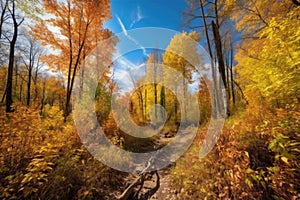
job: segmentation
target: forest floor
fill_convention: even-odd
[[[174,162],[169,167],[162,169],[158,171],[160,178],[160,186],[156,193],[149,199],[165,199],[172,200],[181,199],[180,197],[180,193],[184,191],[176,191],[178,190],[172,188],[172,182],[170,175],[170,169],[176,165],[176,160],[174,160]],[[172,134],[169,133],[161,135],[160,139],[164,144],[169,142],[176,138],[176,136],[171,133]],[[185,130],[183,131],[187,132],[191,132],[190,127],[189,127]],[[151,188],[152,186],[153,188],[155,184],[155,180],[153,180]],[[185,140],[184,140],[180,142],[182,143],[180,144],[184,144]],[[190,138],[186,138],[184,139],[188,139]]]
[[[159,177],[160,181],[158,190],[156,191],[154,195],[149,198],[145,198],[148,199],[166,199],[173,200],[180,199],[180,193],[183,192],[172,188],[171,184],[170,169],[176,165],[176,159],[174,158],[169,158],[172,163],[168,166],[162,169],[158,170]],[[165,145],[174,140],[178,141],[176,145],[178,145],[176,147],[180,148],[184,145],[186,145],[186,140],[192,139],[193,135],[194,134],[191,134],[186,137],[181,137],[177,135],[172,132],[167,132],[159,134],[159,136],[154,142],[156,146],[161,147]],[[145,181],[143,187],[139,193],[144,194],[148,191],[155,187],[157,183],[157,176],[153,175],[148,179],[150,180]],[[131,184],[138,176],[139,175],[135,175],[131,174],[125,180],[127,186]],[[189,133],[193,130],[191,129],[193,128],[189,127],[184,130],[181,131],[184,133]],[[142,150],[145,151],[145,149]]]
[[[170,172],[170,168],[165,169],[161,170],[157,173],[159,173],[161,179],[160,180],[160,186],[158,190],[150,199],[154,200],[155,199],[164,199],[173,200],[180,199],[179,195],[181,191],[177,191],[176,189],[172,189],[171,184],[171,179],[169,174]],[[153,180],[153,184],[152,188],[153,187],[155,183]]]

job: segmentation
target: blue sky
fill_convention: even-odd
[[[186,8],[187,6],[184,0],[111,0],[111,7],[112,19],[105,23],[104,27],[109,28],[114,34],[118,35],[120,40],[117,46],[117,50],[114,61],[115,65],[114,68],[115,72],[114,73],[116,81],[123,91],[127,91],[133,88],[132,78],[137,79],[141,77],[145,74],[145,66],[144,64],[150,52],[155,48],[165,49],[173,36],[177,33],[182,32],[182,13]],[[151,33],[147,34],[147,32],[142,33],[133,31],[132,30],[147,27],[156,27],[168,29],[160,37],[156,33],[156,37],[152,37]],[[121,50],[125,45],[125,48],[132,45],[135,46],[137,50],[125,53]],[[146,48],[150,46],[153,48]],[[129,71],[131,71],[131,77]]]
[[[187,6],[184,0],[111,0],[111,5],[112,19],[105,23],[105,26],[111,29],[115,33],[123,32],[119,22],[118,17],[123,21],[124,26],[127,30],[135,28],[148,27],[161,27],[181,31],[181,13]]]

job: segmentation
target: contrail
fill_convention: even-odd
[[[123,31],[125,36],[130,40],[133,42],[142,49],[143,53],[146,57],[150,57],[149,56],[146,52],[146,51],[145,47],[144,47],[135,39],[130,36],[127,31],[125,27],[125,26],[122,21],[118,15],[116,15],[116,17],[122,30]]]

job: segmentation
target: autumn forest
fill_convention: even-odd
[[[123,0],[1,0],[0,23],[0,199],[192,199],[254,199],[295,200],[300,198],[300,0],[175,0],[172,6],[169,1],[143,0],[139,1]]]

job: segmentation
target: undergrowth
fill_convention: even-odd
[[[217,143],[213,149],[206,157],[199,159],[199,150],[207,128],[201,129],[193,145],[187,153],[177,163],[175,168],[171,170],[171,174],[173,185],[178,191],[182,191],[180,194],[183,199],[300,199],[300,172],[299,168],[300,162],[300,112],[299,107],[292,105],[279,109],[268,109],[258,104],[253,104],[257,107],[249,106],[246,110],[242,119],[235,115],[228,119]]]
[[[39,112],[29,108],[19,105],[15,105],[15,112],[10,114],[0,114],[0,134],[1,139],[0,150],[0,199],[103,199],[108,196],[112,195],[112,191],[117,190],[122,184],[123,175],[105,166],[101,163],[93,158],[83,146],[77,136],[74,125],[71,120],[66,123],[63,122],[62,112],[55,106],[45,108],[45,111],[41,117]],[[1,107],[1,113],[5,113]]]

